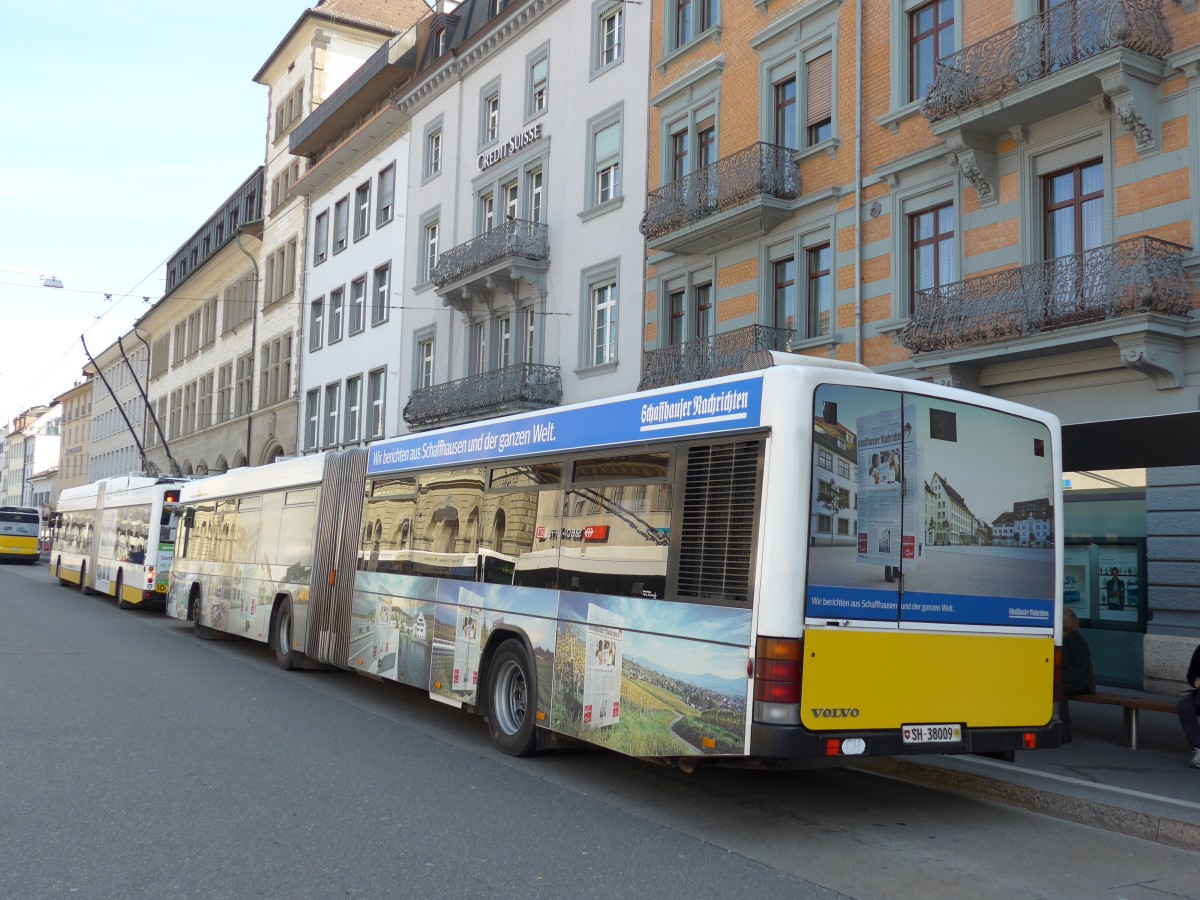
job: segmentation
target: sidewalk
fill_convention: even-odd
[[[902,779],[927,784],[1186,849],[1200,851],[1200,769],[1189,768],[1190,755],[1176,716],[1146,712],[1140,715],[1139,750],[1131,750],[1123,745],[1121,708],[1076,703],[1071,707],[1074,741],[1056,750],[1019,751],[1014,764],[977,756],[898,757],[872,763],[866,768]]]

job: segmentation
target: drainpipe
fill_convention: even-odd
[[[862,225],[862,151],[863,93],[861,71],[863,59],[863,0],[856,0],[856,52],[860,75],[855,81],[855,163],[854,186],[854,222],[855,244],[854,281],[855,357],[855,361],[861,365],[863,359],[862,257],[863,252],[862,241],[863,234]]]
[[[242,246],[241,237],[243,226],[239,225],[235,237],[238,248],[251,261],[254,271],[254,278],[252,290],[252,329],[249,372],[250,378],[250,388],[247,393],[246,465],[251,467],[251,446],[253,411],[253,394],[255,362],[255,353],[257,346],[258,293],[259,269],[256,259]],[[236,397],[236,386],[234,393]]]

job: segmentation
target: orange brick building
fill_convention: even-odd
[[[1195,147],[1200,139],[1200,19],[1195,0],[1018,0],[1002,4],[968,0],[652,0],[645,294],[643,388],[736,371],[750,351],[775,349],[856,361],[891,374],[955,385],[1051,410],[1064,422],[1065,470],[1106,475],[1074,478],[1066,510],[1068,567],[1082,581],[1077,606],[1108,682],[1136,685],[1174,683],[1200,631],[1200,459],[1182,435],[1200,436],[1200,322],[1193,282],[1200,223],[1192,186],[1200,175]],[[1141,589],[1135,614],[1113,615],[1099,605],[1100,567],[1124,555]]]

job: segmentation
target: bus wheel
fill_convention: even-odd
[[[533,710],[536,700],[536,691],[532,668],[523,644],[516,640],[507,640],[497,651],[489,668],[487,682],[487,713],[489,728],[494,743],[503,752],[512,756],[526,756],[533,751],[536,741]]]
[[[285,597],[278,602],[273,615],[270,634],[277,664],[281,669],[288,670],[299,668],[299,661],[301,654],[293,648],[293,617],[291,600]]]
[[[117,604],[120,609],[132,609],[135,605],[126,601],[123,596],[123,570],[118,572],[117,578],[115,583]]]
[[[216,632],[212,629],[201,624],[201,613],[200,588],[198,584],[193,584],[188,598],[188,618],[193,624],[194,634],[197,638],[207,640],[217,638]]]

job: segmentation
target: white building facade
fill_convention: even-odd
[[[645,246],[637,229],[644,202],[649,8],[589,0],[527,0],[505,4],[468,0],[460,4],[444,3],[423,28],[418,73],[398,98],[399,110],[411,117],[402,342],[392,357],[398,365],[403,432],[632,391],[638,385],[642,339],[640,307]]]
[[[145,406],[143,392],[146,388],[149,366],[149,347],[131,330],[93,358],[98,377],[92,379],[91,416],[91,439],[88,449],[88,480],[93,481],[144,470],[143,461],[138,446],[144,436]]]

